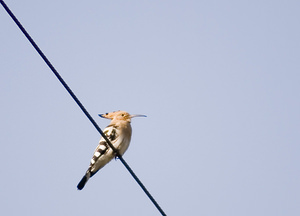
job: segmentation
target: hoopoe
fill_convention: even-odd
[[[103,131],[106,136],[110,141],[113,146],[118,150],[120,155],[124,154],[128,147],[131,139],[132,130],[131,125],[131,118],[136,117],[147,117],[144,115],[131,115],[124,111],[118,111],[104,114],[99,114],[100,117],[104,118],[111,119],[110,123]],[[95,150],[88,169],[83,177],[77,186],[79,190],[83,189],[87,181],[103,167],[115,157],[116,155],[112,149],[109,146],[103,137],[100,138],[99,144]]]

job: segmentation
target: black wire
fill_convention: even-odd
[[[132,170],[127,163],[119,153],[117,149],[114,147],[94,120],[82,104],[63,79],[51,63],[37,45],[21,24],[8,7],[3,0],[0,0],[1,3],[4,8],[27,38],[35,49],[39,54],[52,71],[71,96],[86,116],[89,119],[96,129],[99,132],[109,145],[126,168],[142,189],[146,194],[155,206],[162,215],[166,215],[164,212],[149,192]]]

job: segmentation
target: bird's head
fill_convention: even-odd
[[[116,111],[114,112],[102,114],[99,114],[100,117],[109,119],[114,120],[121,120],[129,122],[131,121],[131,118],[138,117],[146,117],[146,115],[130,115],[128,112],[124,111]]]

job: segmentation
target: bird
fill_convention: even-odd
[[[122,156],[128,148],[130,143],[132,132],[131,123],[131,119],[135,117],[147,117],[144,115],[131,115],[125,111],[117,111],[103,114],[99,114],[100,117],[112,120],[111,121],[110,124],[102,131],[108,139],[115,148]],[[99,171],[103,167],[113,159],[114,157],[117,158],[116,153],[110,148],[105,139],[101,137],[99,144],[95,150],[89,166],[85,174],[80,181],[77,186],[78,190],[82,190],[89,179]]]

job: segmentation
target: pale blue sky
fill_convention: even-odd
[[[109,121],[99,118],[96,114],[119,110],[125,110],[133,114],[147,114],[147,118],[132,119],[133,135],[130,147],[123,156],[168,215],[243,216],[287,215],[300,216],[300,132],[300,58],[299,1],[84,1],[57,0],[49,1],[30,0],[26,1],[5,1],[101,127],[107,126]],[[87,168],[100,136],[1,6],[0,13],[0,61],[1,137],[0,165],[1,169],[0,215],[143,215],[147,216],[160,215],[156,209],[119,161],[113,161],[96,174],[82,191],[77,191],[76,186]]]

